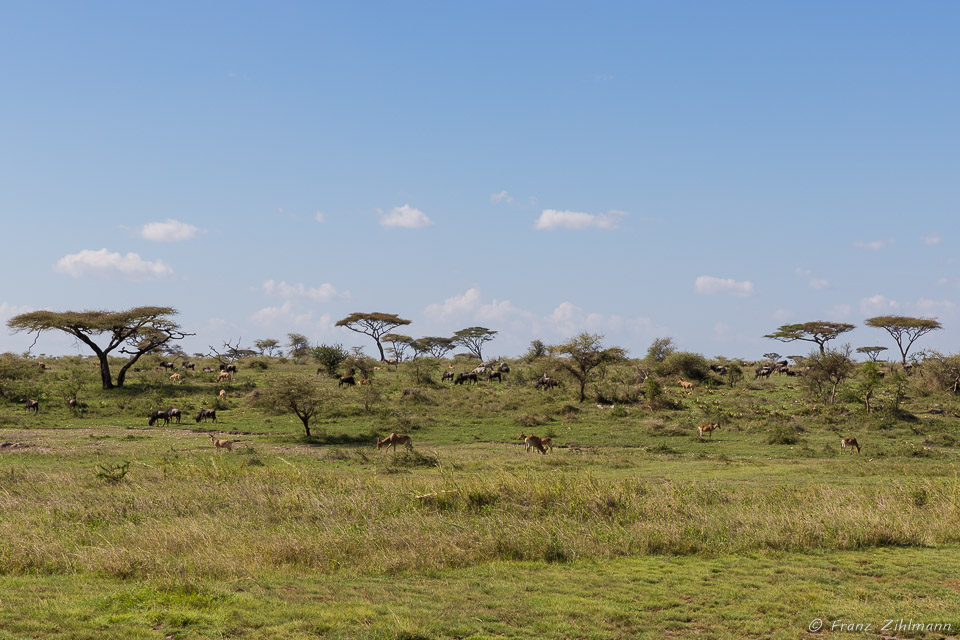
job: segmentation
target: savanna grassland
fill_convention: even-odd
[[[103,391],[94,361],[81,358],[46,359],[47,371],[4,355],[0,431],[0,638],[648,638],[960,637],[960,400],[922,374],[886,376],[873,386],[868,414],[860,372],[841,383],[835,404],[801,378],[774,375],[757,381],[746,367],[741,382],[710,372],[684,392],[674,371],[628,360],[601,370],[584,403],[550,358],[512,362],[503,382],[456,385],[434,382],[453,360],[420,368],[408,363],[376,370],[370,385],[340,388],[313,363],[271,358],[247,359],[231,382],[217,385],[214,374],[186,371],[181,386],[149,361],[122,388]],[[288,374],[306,378],[322,389],[323,401],[308,436],[296,416],[266,410],[258,398]],[[374,441],[392,432],[410,434],[414,448],[378,452]],[[552,437],[555,448],[546,455],[525,452],[520,432]],[[180,407],[183,421],[147,426],[150,412]],[[540,392],[533,386],[543,372],[561,378],[563,387]],[[201,407],[217,409],[217,423],[193,420]],[[856,437],[863,451],[840,451],[841,437]],[[696,425],[719,422],[720,429],[700,440]],[[233,441],[232,451],[214,449],[209,435]],[[24,412],[23,398],[39,398],[39,413]],[[807,630],[816,618],[825,626],[814,635]],[[456,361],[458,372],[475,365]]]

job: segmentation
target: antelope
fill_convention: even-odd
[[[678,378],[678,382],[683,389],[689,391],[694,388],[694,383],[683,380],[682,378]]]
[[[362,386],[371,384],[371,380],[369,379],[360,379],[356,381],[357,385]]]
[[[543,443],[544,440],[534,435],[526,435],[521,433],[518,440],[522,440],[525,442],[526,452],[530,452],[530,450],[535,448],[542,454],[546,454]]]
[[[182,384],[182,375],[179,373],[175,373],[170,376],[171,381],[178,384]]]
[[[699,436],[702,440],[704,433],[709,433],[712,440],[712,432],[720,428],[720,424],[719,423],[707,424],[701,425],[697,427]]]
[[[855,437],[850,437],[846,438],[841,438],[841,450],[842,450],[848,447],[852,448],[856,447],[858,454],[860,451],[860,446],[857,441]]]
[[[412,449],[412,441],[410,435],[391,433],[388,437],[382,440],[377,439],[377,450],[380,450],[382,446],[386,445],[387,450],[388,448],[393,447],[395,453],[397,444],[402,444]]]
[[[222,439],[218,439],[212,435],[209,436],[216,449],[225,449],[232,452],[233,441]]]
[[[224,380],[230,381],[232,378],[232,374],[227,371],[221,371],[218,375],[216,380],[218,383]]]
[[[552,439],[549,437],[544,437],[540,439],[543,446],[544,447],[548,450],[552,451],[553,447],[552,443]]]
[[[218,397],[221,399],[225,399],[226,395],[226,393],[225,389],[221,389],[219,392]]]

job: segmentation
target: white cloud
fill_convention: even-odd
[[[28,313],[34,310],[32,307],[11,305],[5,302],[0,303],[0,323],[4,323],[11,318],[24,313]]]
[[[875,251],[883,249],[888,246],[889,242],[882,240],[875,240],[870,242],[858,241],[854,242],[853,245],[855,247]]]
[[[402,206],[393,208],[389,213],[384,214],[382,211],[378,210],[381,225],[387,227],[416,228],[421,228],[434,225],[434,223],[421,211],[406,204]]]
[[[788,310],[782,309],[778,309],[773,313],[773,317],[776,321],[781,322],[785,322],[791,319],[795,316],[794,312]]]
[[[332,284],[326,283],[318,287],[308,288],[302,283],[291,285],[282,281],[278,283],[273,280],[267,280],[262,286],[263,291],[268,295],[275,295],[287,299],[307,299],[319,302],[328,302],[338,300],[347,300],[351,297],[349,291],[338,292]]]
[[[800,268],[796,268],[794,272],[801,276],[808,277],[813,275],[813,274],[812,270]]]
[[[425,308],[424,313],[428,318],[439,321],[446,321],[472,311],[479,307],[480,291],[476,288],[470,288],[463,295],[455,296],[448,298],[442,303],[429,305]]]
[[[513,197],[509,194],[507,190],[503,190],[497,193],[491,194],[490,199],[493,203],[497,204],[503,201],[509,204],[513,202]]]
[[[711,295],[720,294],[738,297],[751,297],[754,293],[754,286],[752,282],[748,281],[738,282],[729,278],[725,279],[708,276],[701,276],[696,279],[695,285],[695,289],[697,293],[705,295]]]
[[[840,320],[846,320],[851,318],[853,314],[853,309],[851,305],[847,304],[838,304],[829,309],[827,313],[828,317]]]
[[[931,232],[923,237],[922,240],[925,244],[930,245],[938,245],[942,242],[942,238],[939,233]]]
[[[569,211],[563,211],[551,209],[544,209],[534,225],[534,229],[538,230],[569,229],[579,230],[592,228],[610,230],[617,228],[622,218],[628,214],[624,211],[612,210],[604,214],[593,214]]]
[[[315,221],[319,223],[323,223],[326,221],[326,217],[324,213],[319,211],[317,211],[314,217]]]
[[[329,333],[332,329],[332,323],[330,314],[324,314],[319,318],[315,320],[312,312],[299,312],[289,299],[280,306],[264,307],[250,316],[251,321],[260,326],[267,328],[279,328],[284,331],[286,327],[308,328],[316,332]]]
[[[871,316],[887,314],[892,312],[897,313],[900,309],[900,304],[879,294],[868,298],[861,299],[859,304],[861,312],[865,315]]]
[[[923,317],[937,317],[945,315],[951,315],[956,308],[955,304],[948,300],[938,301],[924,298],[920,298],[916,303],[910,305],[911,312]]]
[[[812,278],[808,283],[810,287],[816,290],[821,290],[830,287],[830,282],[824,279],[816,278]]]
[[[53,270],[76,278],[88,276],[104,279],[124,280],[136,282],[153,279],[167,279],[173,277],[174,270],[160,259],[153,262],[143,260],[137,253],[128,253],[124,255],[114,252],[109,252],[105,248],[97,251],[87,250],[65,256],[56,263]]]
[[[138,234],[145,239],[158,242],[178,242],[192,239],[200,231],[199,227],[168,218],[165,222],[151,222],[145,225],[139,230]]]

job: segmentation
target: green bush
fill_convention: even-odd
[[[702,355],[688,352],[674,352],[667,355],[663,361],[655,367],[655,372],[665,377],[671,377],[676,376],[695,381],[705,381],[709,376],[709,366],[707,361]]]

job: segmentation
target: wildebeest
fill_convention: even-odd
[[[755,369],[755,378],[762,378],[760,377],[766,378],[770,376],[773,371],[773,369],[769,367],[759,367]]]
[[[219,370],[222,372],[233,373],[238,373],[238,367],[234,364],[220,364]]]
[[[462,373],[458,374],[453,383],[457,385],[463,385],[466,381],[470,381],[474,383],[478,383],[478,377],[476,373],[470,372],[472,373]]]
[[[76,409],[78,405],[78,400],[74,397],[70,397],[67,402],[68,406],[72,409]]]
[[[728,372],[728,368],[726,365],[710,364],[710,370],[721,375],[726,375]]]
[[[561,386],[558,380],[551,378],[544,373],[538,380],[536,384],[536,389],[549,389]]]
[[[486,373],[487,371],[490,367],[486,365],[482,364],[481,365],[477,367],[469,373],[480,375]]]
[[[181,364],[184,369],[195,370],[195,363],[185,361]]]
[[[510,368],[508,364],[506,363],[502,363],[499,368],[500,373],[510,373]]]
[[[195,419],[197,423],[201,422],[203,420],[209,419],[213,421],[213,422],[217,422],[216,414],[216,410],[212,409],[201,408],[199,413]]]
[[[443,382],[447,380],[454,380],[455,378],[455,374],[451,371],[446,371],[442,373],[441,382]]]
[[[216,370],[211,367],[203,367],[202,372],[205,373],[214,373],[215,371]]]
[[[353,376],[340,376],[338,387],[341,387],[345,385],[352,386],[356,385],[356,382]]]
[[[497,372],[492,372],[488,374],[488,382],[492,382],[492,381],[495,377],[498,381],[502,382],[502,375],[500,371],[495,371]]]
[[[166,411],[162,411],[156,410],[149,416],[148,425],[152,426],[160,420],[162,420],[165,425],[169,425],[170,418]]]
[[[178,424],[180,423],[181,419],[181,411],[176,408],[169,408],[166,412],[169,420],[175,419]]]
[[[34,411],[34,413],[38,413],[39,409],[39,404],[37,400],[28,399],[25,404],[25,412]]]
[[[175,363],[171,362],[162,362],[158,365],[162,368],[169,369],[175,369]]]

